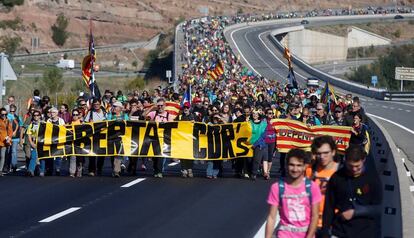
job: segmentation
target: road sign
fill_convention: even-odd
[[[396,67],[395,70],[395,79],[398,80],[414,81],[414,68],[398,67]]]
[[[372,76],[371,77],[371,83],[372,83],[375,88],[376,86],[376,85],[378,82],[378,77],[374,75]]]
[[[170,70],[166,70],[166,78],[167,78],[169,83],[172,83],[171,78],[172,80],[172,71]]]

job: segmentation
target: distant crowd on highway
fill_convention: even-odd
[[[154,178],[164,178],[167,159],[157,158],[113,157],[109,158],[76,156],[61,158],[38,159],[36,148],[36,135],[40,122],[48,122],[55,125],[76,124],[109,120],[146,120],[159,122],[180,121],[202,122],[210,124],[249,122],[252,128],[253,157],[228,161],[209,161],[205,163],[191,160],[180,160],[180,175],[184,178],[202,176],[213,180],[224,176],[224,171],[230,167],[235,177],[254,181],[260,177],[268,181],[274,176],[282,178],[271,187],[268,201],[270,208],[266,230],[266,237],[272,237],[276,213],[280,213],[280,223],[278,227],[278,237],[314,237],[315,232],[318,237],[377,237],[376,212],[381,201],[381,189],[375,171],[368,170],[366,165],[369,142],[367,119],[359,98],[351,95],[337,95],[331,92],[328,96],[316,85],[295,86],[287,80],[281,82],[261,77],[242,64],[239,57],[233,53],[223,34],[224,27],[232,23],[245,20],[237,16],[232,19],[213,17],[200,21],[187,21],[181,26],[185,41],[180,45],[178,54],[182,63],[182,71],[173,86],[160,87],[149,90],[135,90],[128,92],[105,90],[101,98],[92,98],[85,93],[79,96],[75,102],[52,105],[50,97],[35,89],[32,96],[28,99],[27,108],[19,108],[24,114],[18,115],[14,96],[9,96],[6,103],[0,110],[0,176],[18,171],[18,147],[23,148],[25,159],[24,169],[27,177],[60,176],[67,175],[71,177],[94,176],[104,176],[104,163],[110,160],[112,169],[111,176],[116,177],[129,174],[135,176],[151,165]],[[276,152],[276,132],[270,122],[274,117],[300,121],[310,126],[325,125],[350,126],[352,130],[350,145],[344,156],[338,153],[334,139],[324,135],[313,140],[310,153],[295,148],[286,154]],[[170,105],[179,105],[177,115],[166,109]],[[194,172],[195,166],[204,168],[203,174]],[[274,162],[278,162],[279,171],[273,172]],[[229,162],[232,166],[223,166]]]

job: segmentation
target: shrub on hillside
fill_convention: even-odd
[[[63,13],[60,13],[57,18],[56,21],[56,23],[51,27],[52,33],[52,39],[56,45],[61,46],[63,46],[69,36],[69,34],[66,30],[67,27],[69,23],[69,19],[65,17]]]

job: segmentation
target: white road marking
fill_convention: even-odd
[[[375,115],[369,113],[365,113],[369,116],[371,116],[378,119],[385,121],[394,125],[401,128],[401,129],[405,130],[410,133],[414,135],[414,131],[400,124],[394,122],[388,119]]]
[[[390,107],[391,111],[392,110],[396,109],[394,107]]]
[[[240,55],[244,60],[257,75],[261,76],[261,74],[256,71],[256,69],[249,63],[241,52],[236,42],[233,37],[233,34],[238,31],[243,29],[247,27],[243,27],[241,28],[240,28],[236,30],[231,32],[230,37],[234,44],[237,49],[237,50]]]
[[[406,172],[407,177],[411,177],[411,172],[409,171]]]
[[[276,55],[266,44],[262,39],[261,37],[262,35],[270,32],[271,31],[267,31],[262,33],[258,36],[259,39],[269,52],[283,65],[288,69],[289,68],[287,64],[286,64],[278,57]],[[307,77],[305,77],[297,72],[295,72],[295,75],[297,75],[304,79],[307,79]]]
[[[19,171],[25,168],[27,166],[22,165],[24,166],[20,166],[20,167],[15,170],[18,171]]]
[[[388,106],[386,106],[382,105],[383,108],[388,108]]]
[[[176,161],[178,162],[173,162],[167,165],[170,167],[174,166],[180,163],[180,161]]]
[[[266,219],[263,225],[262,225],[255,235],[254,238],[261,238],[265,237],[265,233],[267,220]],[[275,225],[275,230],[279,222],[279,215],[277,215]]]
[[[410,110],[404,110],[409,113],[412,111]]]
[[[399,111],[402,111],[404,109],[398,108]]]
[[[137,179],[136,179],[128,183],[121,186],[121,188],[127,188],[132,186],[145,180],[147,178],[139,178]]]
[[[414,186],[410,186],[410,192],[414,192]]]
[[[70,208],[54,215],[44,219],[38,222],[43,223],[47,223],[55,220],[69,214],[74,212],[82,208],[80,207],[74,207]]]

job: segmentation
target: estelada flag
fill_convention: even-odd
[[[222,62],[220,61],[217,65],[214,71],[215,71],[215,73],[219,76],[223,75],[224,71],[224,68]]]
[[[321,97],[321,102],[325,104],[328,104],[330,100],[330,96],[331,94],[334,95],[333,100],[336,106],[338,104],[337,99],[337,97],[335,93],[334,88],[328,81],[325,85],[324,89],[322,90]]]
[[[324,135],[332,136],[337,145],[338,151],[343,153],[349,145],[351,134],[351,127],[341,126],[313,126],[309,127],[305,124],[299,121],[286,119],[275,119],[271,121],[271,122],[276,131],[276,146],[279,152],[286,153],[290,150],[294,148],[298,148],[310,151],[312,142],[315,138],[319,136]]]
[[[165,111],[166,111],[175,118],[175,117],[179,115],[180,111],[181,108],[180,103],[175,102],[171,101],[167,101],[166,103],[165,101]]]
[[[284,52],[284,56],[288,61],[288,66],[290,70],[292,67],[291,60],[291,56],[292,58],[290,51],[286,46]]]

